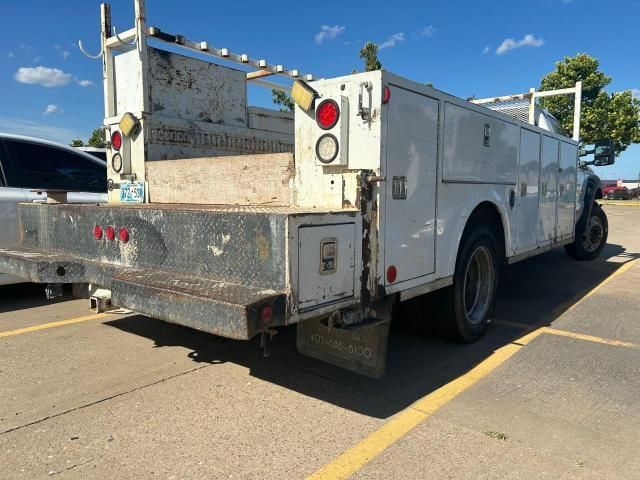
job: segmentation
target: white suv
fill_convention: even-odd
[[[9,134],[0,133],[0,248],[10,248],[18,242],[17,204],[23,202],[46,202],[46,193],[34,191],[39,189],[48,190],[56,189],[69,191],[68,201],[74,203],[86,203],[107,202],[106,162],[86,153],[64,145],[39,139]],[[23,282],[23,279],[0,272],[0,285]]]

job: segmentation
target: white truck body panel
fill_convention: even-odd
[[[349,103],[349,157],[346,165],[318,166],[314,148],[319,136],[325,132],[316,125],[314,113],[296,109],[296,162],[295,195],[297,202],[310,206],[338,208],[342,205],[355,205],[353,186],[362,170],[384,177],[384,181],[373,184],[374,208],[372,215],[372,255],[376,256],[371,268],[370,290],[380,286],[388,294],[409,290],[416,293],[429,290],[429,284],[444,286],[450,282],[454,272],[460,241],[469,216],[481,203],[489,204],[499,213],[503,226],[505,256],[515,260],[550,246],[565,243],[573,237],[576,204],[575,199],[577,143],[573,140],[383,71],[317,81],[311,85],[320,93],[315,105],[326,99],[346,98]],[[402,181],[406,180],[406,198],[393,198],[394,184]],[[362,103],[371,115],[364,121],[358,109],[360,92],[364,92]],[[558,172],[562,160],[564,201],[559,199]],[[391,265],[396,266],[397,278],[392,283],[387,280],[385,273]],[[381,103],[384,86],[391,89],[389,104]],[[370,82],[372,89],[361,89],[362,82]]]
[[[435,266],[436,187],[439,103],[436,99],[398,87],[390,87],[392,100],[388,106],[387,138],[383,174],[387,179],[384,184],[384,198],[385,210],[384,235],[386,245],[384,271],[393,264],[397,270],[397,278],[393,283],[399,284],[434,272]],[[384,277],[385,285],[391,283]],[[402,201],[395,199],[403,197]]]

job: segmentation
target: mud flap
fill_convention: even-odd
[[[375,378],[383,377],[385,371],[389,326],[390,322],[386,320],[370,320],[354,326],[344,327],[328,327],[326,319],[311,319],[297,323],[297,349],[299,353],[315,358],[351,371]]]

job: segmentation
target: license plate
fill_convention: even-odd
[[[121,183],[120,188],[120,201],[124,203],[144,203],[145,194],[145,183],[142,181],[137,181],[133,182],[127,182]]]

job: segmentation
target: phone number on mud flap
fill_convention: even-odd
[[[368,359],[371,358],[373,353],[371,348],[364,346],[351,343],[346,344],[342,341],[332,338],[327,338],[320,334],[315,333],[310,336],[311,342],[318,345],[327,346],[332,349],[345,353]]]

